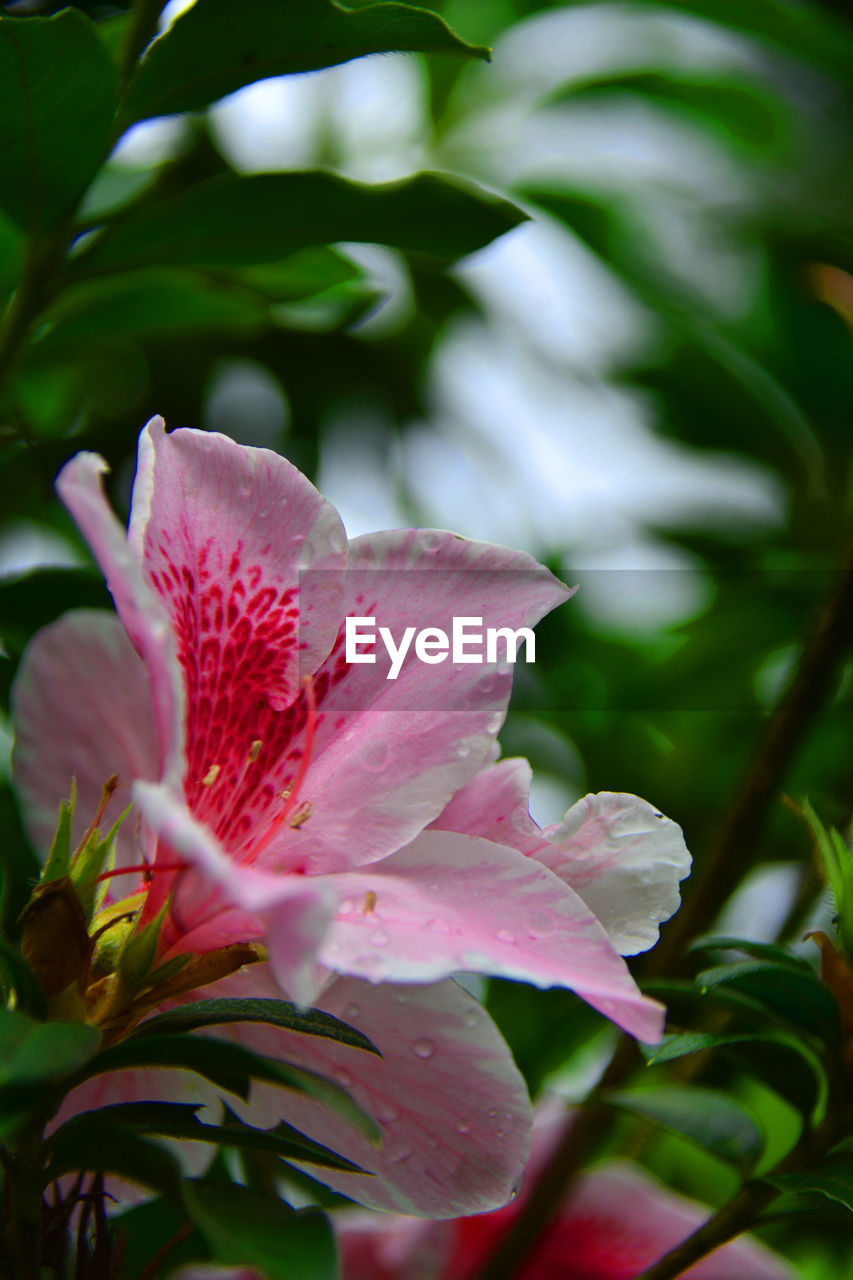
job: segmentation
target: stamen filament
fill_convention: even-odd
[[[306,713],[305,732],[302,755],[297,771],[283,795],[284,799],[283,807],[271,822],[269,827],[251,853],[253,861],[267,848],[297,804],[300,789],[307,773],[310,763],[317,721],[316,706],[312,677],[306,674],[302,680],[306,703]],[[310,812],[310,805],[303,804],[291,825],[298,827],[306,820]]]
[[[185,870],[189,864],[180,862],[153,864],[143,863],[128,867],[114,869],[102,873],[97,877],[97,881],[101,882],[114,877],[126,874],[139,873],[143,874],[146,880],[150,880],[154,872]]]

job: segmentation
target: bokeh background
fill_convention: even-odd
[[[201,426],[284,452],[338,505],[350,534],[417,523],[528,549],[581,591],[539,630],[536,667],[520,669],[502,747],[535,765],[534,817],[549,823],[585,791],[626,790],[646,797],[682,824],[700,867],[844,563],[850,528],[853,289],[852,27],[844,5],[814,0],[668,0],[553,4],[524,0],[451,0],[433,5],[466,40],[492,45],[491,64],[393,54],[250,85],[201,114],[146,121],[124,137],[90,195],[92,218],[167,175],[174,191],[203,175],[326,167],[372,184],[430,169],[456,174],[520,203],[530,220],[447,270],[425,257],[373,245],[339,245],[339,259],[303,259],[312,288],[275,288],[255,274],[196,304],[153,271],[144,289],[60,318],[17,369],[0,444],[0,608],[7,651],[0,660],[4,742],[9,743],[8,689],[20,651],[34,629],[76,603],[110,606],[85,548],[50,489],[57,466],[79,448],[95,448],[110,460],[115,503],[127,510],[136,435],[150,414],[162,413],[170,427]],[[812,862],[811,838],[796,808],[806,794],[825,820],[847,830],[851,813],[851,670],[840,663],[819,713],[803,732],[769,821],[742,852],[735,879],[702,904],[702,929],[799,942],[808,925],[831,917]],[[594,1076],[608,1033],[569,996],[495,984],[487,998],[535,1091],[556,1079],[570,1095]],[[810,1277],[853,1277],[845,1220],[826,1203],[815,1214],[778,1223],[770,1237]],[[640,1158],[673,1185],[707,1201],[721,1200],[734,1186],[732,1171],[685,1142],[659,1134],[641,1143]],[[797,1114],[772,1090],[718,1066],[717,1080],[756,1107],[770,1135],[768,1163],[790,1140]],[[14,283],[16,249],[8,227],[0,226],[7,289]],[[122,5],[79,5],[106,23],[121,21]],[[10,839],[23,866],[30,855],[17,828]],[[6,769],[2,814],[15,823]],[[626,1134],[618,1125],[603,1141],[618,1150]],[[168,4],[164,22],[188,6]],[[51,7],[16,4],[7,13]]]

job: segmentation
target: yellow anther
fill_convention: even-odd
[[[303,802],[297,809],[293,816],[290,820],[289,825],[292,829],[298,829],[307,820],[311,813],[312,809],[309,802]]]
[[[202,785],[206,787],[212,786],[218,777],[222,767],[218,764],[213,764],[208,771],[202,780]]]
[[[256,739],[251,743],[248,755],[249,761],[253,763],[258,759],[264,744],[262,740]]]
[[[370,889],[365,895],[363,910],[363,914],[368,914],[373,912],[375,908],[377,900],[377,896],[375,892]]]

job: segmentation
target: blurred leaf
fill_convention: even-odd
[[[287,1001],[267,998],[220,998],[200,1001],[178,1007],[155,1016],[136,1028],[131,1037],[138,1039],[152,1034],[159,1035],[180,1031],[193,1031],[200,1027],[244,1022],[268,1024],[299,1033],[318,1036],[370,1052],[381,1056],[378,1049],[367,1037],[334,1016],[317,1009],[301,1008]]]
[[[730,1033],[688,1032],[665,1036],[659,1045],[641,1046],[648,1065],[656,1065],[706,1050],[718,1050],[734,1061],[739,1068],[753,1074],[807,1116],[824,1103],[828,1089],[826,1075],[820,1060],[807,1044],[793,1036],[756,1031]]]
[[[227,1265],[253,1267],[269,1280],[336,1280],[337,1268],[334,1238],[326,1216],[315,1210],[294,1211],[276,1197],[240,1185],[227,1186],[202,1180],[185,1183],[184,1198],[190,1215],[205,1237],[216,1260]]]
[[[0,871],[0,931],[8,938],[16,938],[20,931],[18,919],[37,881],[41,869],[24,836],[13,794],[7,782],[1,781],[0,786]],[[0,670],[7,664],[0,663]]]
[[[689,952],[712,950],[734,950],[743,952],[759,960],[771,962],[780,965],[786,965],[813,978],[817,976],[813,967],[808,961],[779,944],[751,941],[753,940],[723,935],[707,935],[695,939],[688,948]]]
[[[49,18],[0,18],[0,153],[4,159],[0,184],[0,205],[21,225],[33,231],[44,231],[73,209],[104,159],[109,146],[115,108],[116,72],[93,24],[73,8]]]
[[[0,211],[0,303],[16,284],[21,268],[23,253],[23,238],[19,230],[12,221]]]
[[[36,358],[52,360],[60,353],[120,334],[143,336],[166,336],[184,333],[202,333],[218,329],[237,332],[250,332],[270,322],[269,304],[239,284],[239,280],[212,282],[194,271],[156,269],[136,272],[79,285],[64,294],[58,304],[45,315],[46,330],[32,351]]]
[[[835,1042],[840,1038],[838,1007],[831,994],[813,971],[795,969],[789,964],[777,964],[755,961],[738,964],[718,966],[700,973],[695,980],[703,991],[723,986],[746,993],[803,1030]]]
[[[348,181],[332,173],[317,171],[240,176],[226,175],[198,185],[180,195],[146,209],[139,209],[106,231],[74,262],[76,276],[154,265],[180,265],[186,267],[241,266],[272,262],[305,247],[340,241],[376,242],[451,260],[475,251],[524,221],[526,216],[516,207],[477,188],[432,174],[422,174],[399,182],[370,187]]]
[[[762,1180],[769,1183],[780,1191],[800,1195],[816,1193],[837,1203],[853,1214],[853,1159],[848,1157],[828,1163],[804,1173],[788,1173],[763,1176]]]
[[[149,49],[133,81],[122,110],[126,122],[179,112],[196,111],[249,83],[269,77],[324,68],[380,51],[439,52],[489,59],[489,50],[468,44],[455,35],[437,14],[403,4],[381,3],[352,11],[329,0],[302,0],[297,4],[270,4],[265,0],[243,0],[238,7],[229,0],[198,0]]]
[[[790,124],[778,96],[764,90],[756,81],[710,74],[703,70],[682,72],[639,69],[575,81],[548,98],[548,104],[561,104],[594,99],[616,92],[630,92],[645,100],[682,111],[696,124],[706,129],[724,133],[729,141],[746,143],[766,157],[768,150],[783,139]]]
[[[0,579],[0,638],[10,657],[18,659],[35,632],[71,609],[80,607],[111,608],[112,602],[101,575],[93,568],[59,568],[47,567],[27,571],[19,576]],[[0,666],[0,690],[2,705],[8,705],[8,689],[12,674],[11,664],[3,662]]]
[[[169,1266],[176,1268],[194,1261],[210,1259],[210,1251],[204,1238],[197,1228],[184,1234],[192,1222],[181,1200],[168,1196],[153,1199],[111,1217],[110,1221],[113,1235],[121,1252],[121,1280],[140,1280],[140,1276],[167,1245]]]
[[[754,1117],[745,1108],[723,1093],[695,1086],[685,1087],[669,1084],[660,1091],[606,1092],[602,1098],[607,1103],[650,1119],[685,1136],[720,1158],[744,1167],[752,1165],[759,1158],[764,1146],[764,1137]]]
[[[114,1174],[151,1189],[176,1195],[179,1184],[179,1168],[174,1158],[160,1145],[145,1140],[126,1128],[102,1119],[97,1112],[86,1112],[67,1121],[48,1141],[51,1156],[44,1175],[45,1185],[66,1173],[81,1170]]]
[[[18,1011],[2,1010],[0,1014],[0,1089],[11,1085],[45,1083],[69,1074],[93,1056],[100,1040],[99,1032],[93,1027],[81,1023],[61,1022],[38,1022]]]
[[[853,66],[853,58],[848,27],[821,9],[818,4],[791,4],[789,0],[654,0],[658,7],[675,9],[719,25],[728,30],[752,35],[777,45],[798,57],[804,58],[848,76]]]
[[[46,1010],[44,997],[32,971],[17,949],[0,936],[0,994],[6,1003],[13,994],[16,1011],[28,1014],[40,1019],[44,1017]]]

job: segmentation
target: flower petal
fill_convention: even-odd
[[[85,452],[74,456],[61,471],[56,482],[56,489],[86,538],[103,572],[125,629],[146,667],[151,684],[151,696],[157,733],[162,775],[178,784],[184,775],[183,745],[184,696],[173,637],[167,614],[144,581],[140,565],[128,545],[124,532],[103,494],[101,478],[108,470],[107,463],[97,455]]]
[[[471,971],[530,982],[540,987],[567,986],[626,1031],[647,1042],[657,1041],[662,1033],[664,1010],[658,1003],[642,996],[598,921],[575,893],[537,860],[486,840],[453,833],[427,831],[401,852],[361,870],[329,877],[342,897],[335,920],[320,946],[319,959],[332,970],[378,981],[428,982],[460,971]]]
[[[229,850],[236,850],[274,799],[274,787],[267,778],[290,743],[293,727],[284,713],[300,691],[300,673],[315,669],[329,652],[340,622],[346,538],[337,512],[293,465],[272,451],[245,447],[215,433],[181,429],[167,435],[161,419],[153,419],[141,435],[129,544],[144,567],[145,579],[170,618],[186,690],[186,793],[195,814],[202,815]]]
[[[605,928],[615,948],[623,955],[635,954],[656,944],[659,925],[679,909],[679,882],[689,874],[691,861],[680,827],[643,800],[630,794],[603,792],[580,799],[566,814],[561,823],[542,830],[529,815],[530,767],[525,759],[507,759],[485,768],[455,795],[432,825],[435,829],[470,833],[509,845],[540,860],[582,898]]]
[[[346,663],[343,627],[329,658],[314,678],[319,716],[311,761],[299,795],[310,807],[310,816],[297,832],[285,829],[264,849],[263,860],[313,872],[331,871],[381,859],[413,838],[487,759],[506,711],[514,671],[500,644],[498,661],[451,661],[429,664],[408,653],[396,679],[387,679],[391,664],[383,643],[376,644],[374,664]],[[373,618],[399,642],[405,629],[439,628],[451,636],[454,616],[480,618],[483,629],[531,627],[543,614],[568,598],[572,592],[528,555],[434,531],[405,530],[372,535],[350,543],[346,606],[347,614]]]
[[[37,634],[23,655],[12,691],[13,719],[17,729],[12,765],[25,825],[35,849],[46,853],[56,827],[58,802],[68,796],[72,777],[76,779],[77,797],[71,841],[76,845],[95,814],[105,782],[116,773],[121,784],[107,806],[102,830],[106,830],[129,803],[129,785],[135,778],[156,776],[158,757],[149,686],[144,667],[117,617],[104,611],[81,610],[66,615]],[[134,821],[125,821],[116,840],[116,866],[132,866],[141,862]]]
[[[643,951],[656,944],[660,924],[674,914],[680,903],[679,882],[690,873],[691,861],[680,827],[645,801],[633,795],[603,792],[580,799],[566,814],[561,824],[547,830],[548,844],[534,855],[575,889],[606,928],[615,947],[625,956]]]
[[[188,951],[203,952],[268,935],[268,954],[279,981],[296,1000],[307,1003],[326,977],[316,961],[319,945],[333,917],[338,895],[332,878],[269,873],[236,864],[168,787],[139,781],[133,788],[133,797],[150,830],[158,837],[158,863],[174,863],[176,856],[190,864],[169,882],[173,889],[173,902],[161,930],[160,959],[164,961]],[[156,906],[164,898],[151,899]]]
[[[328,1040],[255,1025],[234,1027],[232,1036],[252,1049],[321,1072],[342,1085],[375,1118],[383,1135],[378,1149],[346,1121],[310,1099],[268,1086],[254,1086],[249,1106],[229,1102],[249,1123],[270,1127],[283,1119],[373,1173],[373,1177],[320,1170],[315,1175],[336,1189],[368,1205],[432,1218],[487,1211],[507,1201],[520,1179],[528,1152],[531,1114],[526,1088],[498,1031],[482,1007],[453,980],[426,986],[371,985],[354,979],[336,979],[323,994],[317,1005],[361,1030],[379,1047],[383,1058]],[[265,991],[261,965],[218,983],[216,994],[243,995],[277,994],[269,974]]]

